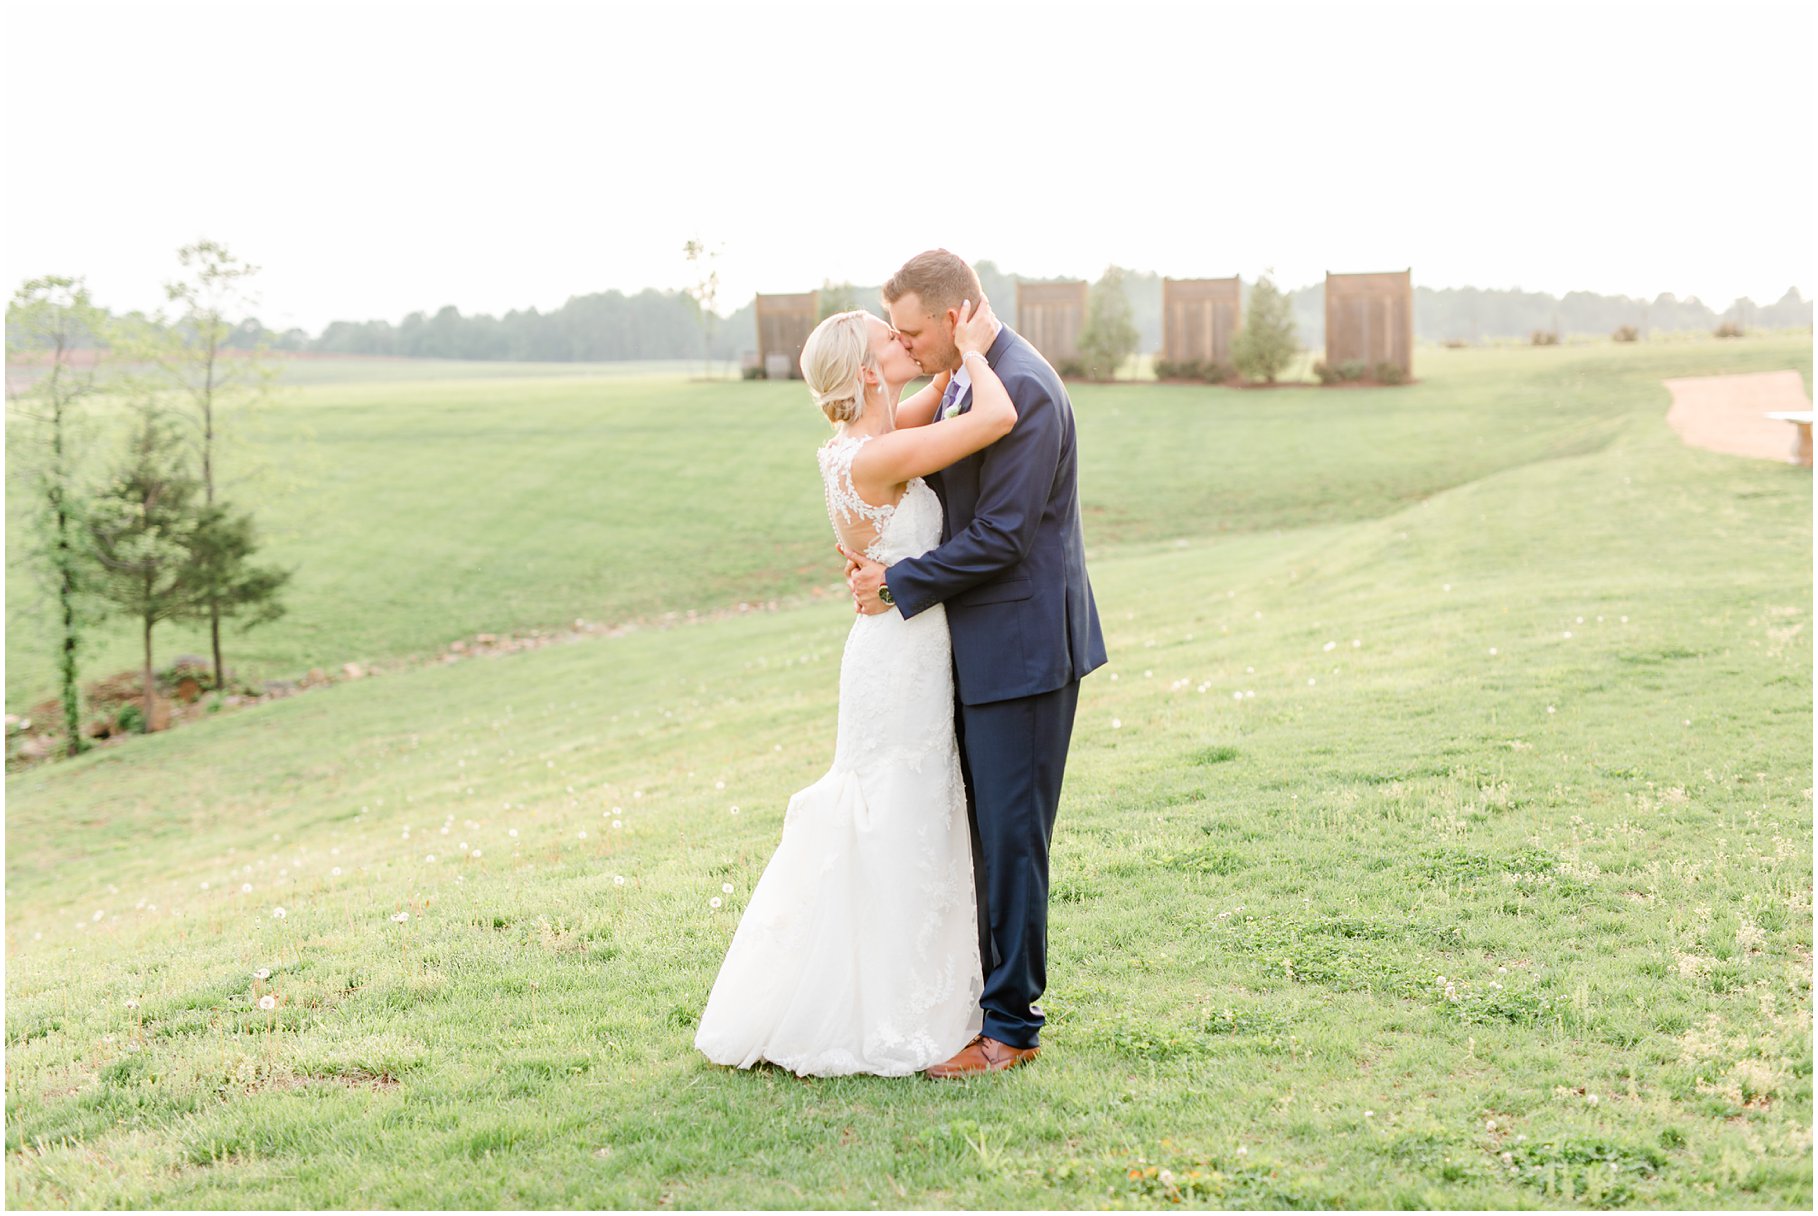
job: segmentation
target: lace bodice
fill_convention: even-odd
[[[818,451],[830,523],[841,542],[861,548],[867,557],[887,565],[901,559],[921,555],[939,544],[942,518],[940,500],[919,476],[910,481],[897,504],[870,505],[858,493],[851,477],[851,465],[860,447],[874,436],[840,436],[831,440]]]

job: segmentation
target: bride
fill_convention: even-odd
[[[700,1019],[695,1045],[714,1063],[747,1068],[764,1059],[803,1075],[907,1075],[950,1059],[980,1031],[982,982],[970,834],[954,726],[954,691],[946,613],[937,605],[906,620],[895,610],[857,617],[841,661],[838,731],[832,767],[788,804],[781,839],[749,901]],[[921,373],[887,323],[861,309],[821,321],[805,345],[800,362],[808,387],[836,430],[818,454],[830,517],[840,543],[886,565],[939,545],[943,507],[922,478],[1010,433],[1017,416],[1010,397],[984,357],[996,328],[988,303],[963,309],[953,336],[973,380],[971,409],[933,424],[949,374],[899,404],[901,389]]]

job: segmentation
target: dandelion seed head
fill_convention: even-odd
[[[276,998],[270,993],[260,997],[258,1004],[261,1009],[269,1011],[275,1008],[276,1003]]]
[[[403,923],[409,920],[409,911],[400,911],[391,917],[391,920],[396,923]]]
[[[1121,729],[1122,723],[1120,718],[1114,717],[1111,721],[1111,729]]]
[[[721,907],[722,901],[720,897],[716,896],[711,898],[709,902],[710,908],[717,909]]]
[[[732,883],[723,883],[721,889],[724,894],[732,894],[734,889]]]
[[[621,875],[613,875],[613,882],[615,886],[620,886],[624,885],[625,881],[624,877]]]
[[[287,916],[287,912],[283,907],[279,906],[274,908],[272,912],[272,916],[277,919],[282,920]]]

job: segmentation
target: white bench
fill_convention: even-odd
[[[1766,413],[1766,417],[1795,424],[1796,433],[1790,462],[1808,467],[1813,465],[1812,436],[1813,410],[1803,411],[1776,411]]]

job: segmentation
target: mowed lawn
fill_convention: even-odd
[[[827,427],[798,384],[693,381],[681,376],[568,374],[544,364],[503,380],[507,365],[428,363],[417,382],[398,381],[409,361],[298,362],[293,386],[260,411],[225,419],[224,495],[256,512],[265,546],[260,558],[294,571],[285,618],[249,632],[226,629],[226,663],[245,684],[433,654],[473,634],[661,620],[668,614],[798,599],[839,579],[812,453]],[[1371,519],[1498,470],[1599,448],[1627,418],[1665,413],[1661,376],[1811,365],[1804,336],[1657,345],[1421,351],[1418,384],[1393,390],[1232,390],[1134,384],[1075,388],[1082,447],[1082,497],[1093,558],[1136,543]],[[7,710],[21,714],[55,695],[56,612],[30,565],[22,479],[8,476]],[[142,644],[136,623],[114,618],[87,632],[81,662],[87,679],[138,669]],[[157,662],[209,651],[206,626],[169,624],[156,631]],[[98,465],[114,458],[118,438],[102,424],[88,454]],[[9,470],[20,460],[17,420],[9,411]]]
[[[264,417],[338,452],[308,493],[327,531],[288,542],[342,555],[343,596],[392,584],[373,604],[320,603],[339,645],[362,619],[408,652],[412,613],[449,631],[561,620],[583,584],[600,618],[774,596],[783,609],[351,682],[8,777],[7,1189],[13,1207],[1808,1207],[1811,1197],[1811,473],[1686,449],[1664,427],[1666,375],[1811,366],[1803,337],[1665,347],[1433,352],[1407,389],[1265,392],[1082,386],[1078,391],[1092,567],[1113,663],[1086,681],[1055,846],[1048,1031],[1041,1060],[1012,1074],[957,1083],[723,1071],[692,1052],[693,1024],[793,792],[826,770],[846,609],[804,594],[831,581],[809,449],[822,431],[790,386],[664,382],[322,386]],[[572,481],[593,514],[593,547],[553,527],[527,560],[487,520],[548,523]],[[392,534],[340,498],[387,502],[421,527]],[[484,594],[422,552],[462,544]]]

